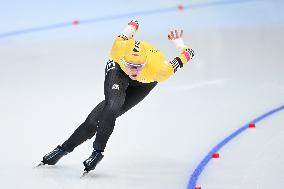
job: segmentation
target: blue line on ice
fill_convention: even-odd
[[[248,128],[249,123],[255,123],[259,122],[264,119],[272,115],[273,114],[278,112],[284,109],[284,105],[282,106],[281,106],[268,112],[253,120],[244,125],[240,128],[227,137],[214,147],[210,150],[210,151],[198,165],[192,174],[189,181],[187,189],[195,189],[196,185],[197,182],[199,177],[205,168],[206,166],[212,158],[212,154],[215,152],[217,152],[223,147],[230,141],[236,137]]]
[[[108,16],[100,17],[92,19],[81,20],[79,21],[80,25],[85,24],[89,24],[107,21],[123,18],[130,18],[140,16],[155,14],[170,12],[177,11],[177,6],[173,7],[165,8],[149,10],[142,11],[123,14],[117,15]],[[63,28],[72,26],[72,21],[61,23],[60,23],[49,25],[30,28],[13,31],[8,32],[0,33],[0,39],[3,38],[15,36],[32,33],[37,32],[50,30]],[[190,9],[195,9],[209,7],[213,6],[228,5],[238,3],[243,3],[253,1],[260,1],[258,0],[219,0],[221,1],[208,2],[196,4],[188,5],[184,5],[183,10]]]

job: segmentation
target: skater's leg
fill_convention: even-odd
[[[62,145],[63,149],[67,152],[71,152],[72,151],[78,146],[88,139],[92,138],[95,135],[98,124],[98,119],[104,107],[105,103],[105,101],[103,101],[97,105],[88,116],[87,118],[74,132]]]
[[[105,84],[105,100],[106,104],[100,118],[96,138],[93,145],[94,146],[94,150],[90,157],[84,161],[85,171],[86,172],[93,170],[103,157],[102,153],[104,150],[107,142],[113,130],[115,123],[116,118],[137,104],[147,96],[151,90],[155,87],[157,83],[145,84],[137,83],[138,85],[133,86],[129,86],[129,79],[127,75],[125,78],[125,74],[120,75],[120,71],[118,73],[114,67],[113,73],[111,72],[110,76],[106,77]],[[117,76],[114,78],[110,77],[112,76]],[[114,88],[115,85],[119,86]]]
[[[115,121],[124,103],[126,95],[126,90],[129,84],[129,78],[121,69],[118,64],[114,63],[107,67],[106,72],[106,76],[104,85],[105,101],[105,105],[99,119],[99,125],[97,131],[96,138],[93,145],[94,149],[98,151],[104,151],[107,142],[114,129]]]
[[[42,162],[44,164],[53,165],[57,163],[61,158],[69,152],[73,151],[75,147],[76,147],[82,143],[86,140],[89,139],[95,134],[97,126],[97,119],[102,111],[104,106],[104,101],[103,101],[97,105],[95,109],[91,112],[85,121],[85,122],[80,125],[69,138],[69,139],[65,141],[62,145],[57,146],[54,150],[44,156]]]
[[[102,122],[102,126],[98,128],[96,139],[94,143],[94,149],[100,151],[104,151],[105,146],[107,142],[107,141],[112,133],[115,123],[115,119],[136,105],[146,97],[150,92],[157,84],[157,82],[149,83],[145,84],[131,81],[138,84],[131,86],[127,87],[125,94],[121,92],[117,94],[109,93],[110,90],[107,88],[110,86],[105,86],[106,96],[106,100],[108,101],[112,100],[112,104],[107,107],[105,107],[107,112],[102,113],[102,121],[106,119],[107,119],[107,123]],[[117,106],[115,107],[110,107],[111,106]],[[112,111],[108,111],[111,110],[112,108]]]
[[[105,101],[103,101],[97,105],[95,109],[91,112],[87,118],[74,132],[69,138],[69,139],[62,144],[63,149],[68,152],[69,152],[73,151],[76,147],[88,139],[92,138],[95,134],[97,129],[99,116],[100,116],[102,112],[105,105]],[[116,108],[115,112],[119,109],[121,109],[120,110],[116,117],[121,115],[136,105],[146,97],[150,92],[157,84],[156,82],[152,82],[154,83],[145,84],[141,84],[134,86],[129,86],[126,90],[126,94],[125,101],[122,107],[123,108],[119,108],[122,105],[118,105]],[[108,133],[109,136],[111,134],[114,126],[114,121],[108,121],[110,122],[112,126],[106,127],[104,131]],[[106,107],[106,111],[113,109],[115,109],[114,107]],[[109,113],[104,113],[107,117]],[[116,100],[120,100],[118,97]],[[123,100],[121,100],[122,104]],[[97,148],[100,149],[102,148]]]

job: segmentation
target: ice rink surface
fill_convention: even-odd
[[[284,67],[283,60],[284,38],[284,2],[279,0],[231,1],[207,1],[203,0],[187,1],[163,0],[151,1],[110,1],[98,4],[94,1],[56,1],[40,2],[32,0],[24,1],[6,1],[0,0],[1,25],[0,30],[0,147],[1,151],[0,172],[0,188],[45,189],[89,189],[93,188],[108,189],[187,189],[190,178],[197,165],[215,145],[246,123],[284,104]],[[115,129],[108,143],[104,158],[95,171],[90,173],[86,179],[80,179],[83,169],[83,161],[91,154],[93,141],[89,140],[62,159],[56,166],[49,166],[33,169],[41,160],[42,156],[67,139],[97,104],[104,98],[103,91],[104,69],[113,40],[132,18],[140,20],[140,30],[135,39],[148,41],[164,52],[170,60],[179,53],[167,39],[167,31],[174,29],[184,29],[184,41],[194,48],[196,53],[195,59],[180,70],[169,80],[158,85],[145,100],[117,120]],[[259,189],[284,188],[284,151],[282,146],[284,141],[284,111],[279,111],[256,124],[256,129],[248,129],[228,143],[219,152],[221,158],[210,161],[195,183],[203,189]],[[59,28],[5,36],[5,34],[30,28],[77,20],[85,20],[103,18],[94,22]],[[165,10],[179,5],[185,5],[183,10]]]

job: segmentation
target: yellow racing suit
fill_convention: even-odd
[[[126,69],[124,64],[125,62],[125,54],[127,53],[127,49],[132,48],[133,45],[138,43],[141,47],[140,48],[144,49],[145,62],[143,62],[145,66],[140,74],[137,78],[137,81],[144,83],[148,83],[156,81],[159,82],[166,80],[172,76],[177,70],[177,69],[181,67],[189,61],[194,55],[194,51],[190,48],[184,48],[179,56],[175,58],[171,61],[167,61],[165,55],[159,50],[152,45],[144,41],[138,42],[133,39],[123,39],[122,37],[118,36],[115,40],[111,50],[111,58],[114,62],[118,63],[122,70],[127,74]]]

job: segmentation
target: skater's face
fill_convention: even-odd
[[[125,65],[127,73],[132,80],[136,80],[141,73],[141,72],[143,69],[145,65],[143,64],[136,63],[130,62],[125,62]]]

